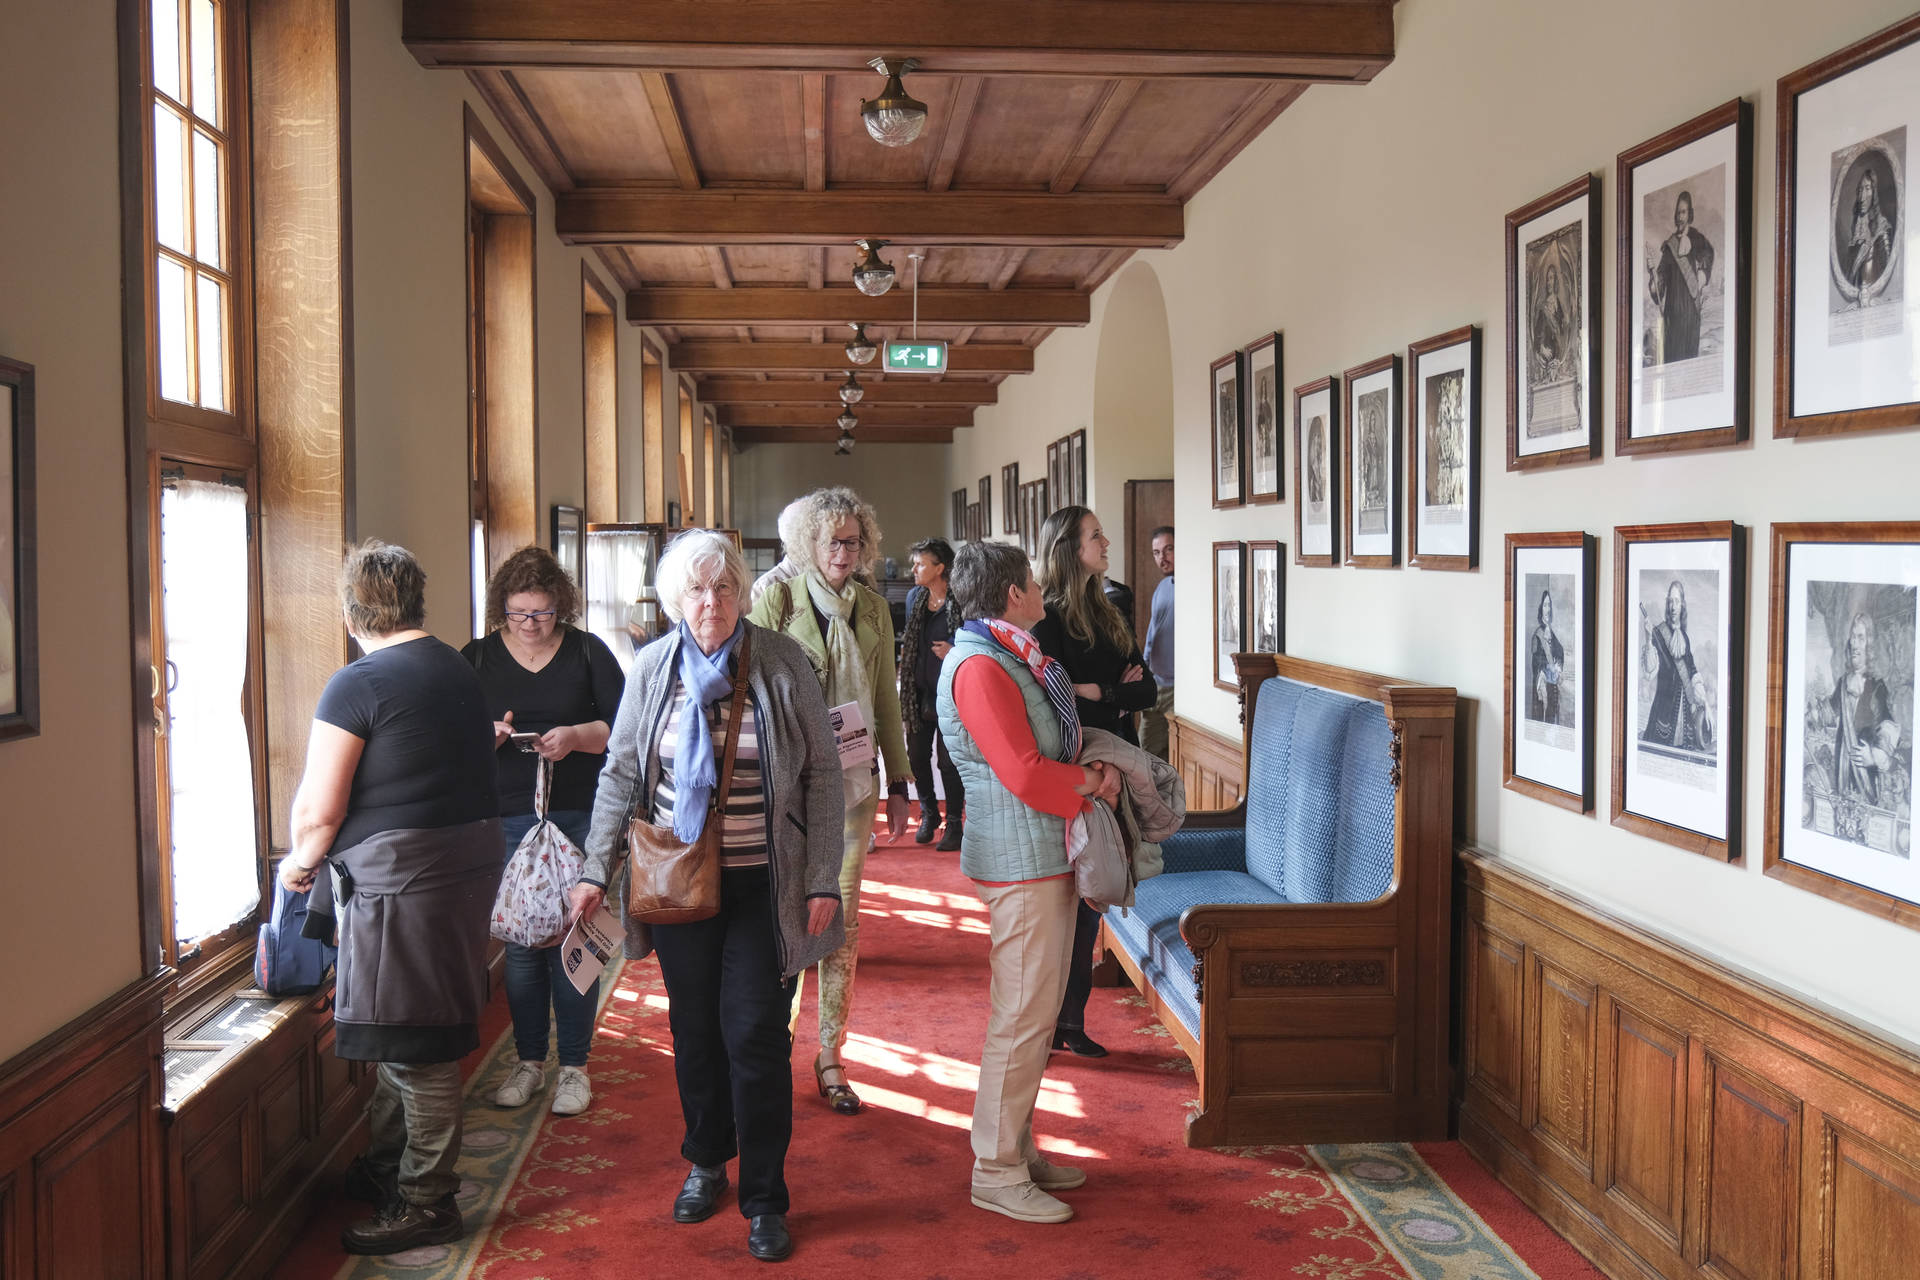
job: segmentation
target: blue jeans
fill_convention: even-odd
[[[560,1065],[582,1067],[587,1061],[599,991],[598,982],[584,994],[577,991],[565,972],[559,945],[536,948],[507,943],[504,974],[507,998],[514,1029],[519,1060],[544,1062],[548,1053],[550,1005],[552,1012]],[[592,815],[587,810],[555,810],[548,816],[575,845],[584,849]],[[502,817],[505,850],[509,858],[538,819],[531,813]]]

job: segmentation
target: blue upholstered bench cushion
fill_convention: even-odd
[[[1391,734],[1381,705],[1283,678],[1270,678],[1260,686],[1252,735],[1244,868],[1290,903],[1366,902],[1384,894],[1392,879],[1395,793],[1391,778]]]
[[[1277,903],[1283,900],[1262,882],[1243,872],[1227,870],[1199,870],[1159,876],[1142,882],[1136,888],[1136,904],[1123,915],[1118,907],[1107,912],[1106,921],[1121,945],[1138,961],[1143,977],[1191,1032],[1198,1036],[1200,1020],[1191,974],[1194,957],[1180,935],[1180,917],[1190,905],[1225,903]]]

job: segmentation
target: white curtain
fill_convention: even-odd
[[[630,665],[636,650],[627,629],[629,613],[642,588],[652,584],[656,534],[645,530],[590,530],[586,536],[587,629],[606,642],[624,667]]]
[[[259,905],[253,766],[242,705],[249,633],[249,586],[245,491],[225,484],[183,479],[163,489],[161,509],[161,565],[169,721],[166,748],[171,794],[170,814],[175,937],[181,945],[229,927]]]

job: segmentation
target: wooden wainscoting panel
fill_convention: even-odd
[[[1559,1148],[1571,1160],[1591,1175],[1593,1161],[1592,1136],[1596,987],[1537,957],[1533,968],[1529,1090],[1522,1107],[1534,1131]]]
[[[271,1193],[293,1169],[312,1130],[307,1082],[310,1065],[306,1054],[294,1054],[260,1089],[258,1095],[260,1166],[263,1185]]]
[[[1521,1114],[1523,983],[1521,944],[1478,922],[1468,922],[1467,969],[1467,999],[1473,1006],[1466,1037],[1466,1080],[1517,1120]]]
[[[1832,1200],[1831,1211],[1822,1215],[1830,1233],[1822,1243],[1821,1271],[1833,1280],[1860,1280],[1920,1271],[1920,1165],[1891,1154],[1845,1130],[1830,1126],[1827,1162],[1832,1174],[1824,1181]]]
[[[1791,1273],[1798,1212],[1800,1109],[1797,1101],[1710,1054],[1706,1055],[1705,1149],[1702,1155],[1706,1176],[1703,1230],[1704,1262],[1733,1280],[1779,1280]]]
[[[1603,1188],[1637,1210],[1675,1252],[1680,1246],[1685,1140],[1686,1045],[1681,1035],[1616,1000],[1612,1006],[1611,1067],[1605,1126],[1610,1140]]]
[[[233,1246],[232,1234],[247,1216],[251,1172],[247,1155],[247,1109],[243,1101],[204,1121],[204,1136],[184,1154],[178,1186],[184,1204],[175,1205],[169,1217],[174,1226],[185,1230],[186,1262],[191,1275],[210,1274],[209,1264],[222,1246]],[[225,1270],[221,1267],[210,1269],[213,1275]]]
[[[1508,860],[1465,847],[1458,850],[1464,987],[1457,1007],[1464,1068],[1458,1095],[1460,1138],[1496,1175],[1609,1275],[1638,1280],[1911,1280],[1920,1273],[1920,1049],[1854,1023],[1552,886]]]
[[[1186,787],[1187,803],[1190,812],[1231,809],[1240,803],[1245,775],[1244,755],[1240,740],[1223,735],[1178,716],[1170,717],[1169,750],[1170,762],[1180,774]]]
[[[148,1143],[142,1127],[147,1123],[148,1082],[131,1082],[88,1118],[42,1152],[34,1165],[36,1274],[45,1277],[99,1277],[145,1275],[159,1268],[159,1258],[147,1257],[144,1234],[133,1221],[116,1228],[108,1214],[117,1214],[123,1206],[139,1206],[143,1197],[143,1152]]]

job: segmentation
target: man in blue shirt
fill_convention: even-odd
[[[1169,751],[1168,720],[1173,708],[1174,692],[1174,552],[1175,532],[1172,526],[1161,526],[1152,532],[1151,549],[1155,565],[1164,576],[1154,591],[1143,653],[1145,664],[1159,686],[1153,709],[1141,713],[1139,733],[1141,746],[1154,755],[1167,760]]]

